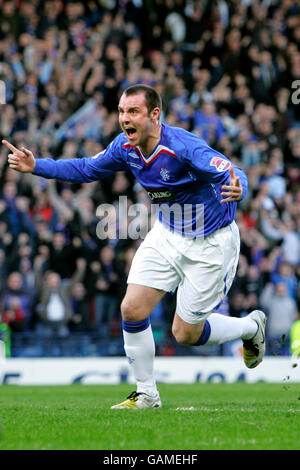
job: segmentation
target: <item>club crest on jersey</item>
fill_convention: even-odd
[[[210,162],[210,166],[212,166],[216,167],[217,171],[220,172],[228,170],[231,166],[231,163],[227,160],[220,157],[213,157]]]
[[[162,178],[164,181],[168,181],[170,178],[170,173],[169,169],[163,166],[160,170],[160,174]]]

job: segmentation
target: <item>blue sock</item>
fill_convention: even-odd
[[[150,317],[147,317],[147,318],[141,321],[139,321],[131,322],[122,320],[122,326],[123,330],[128,332],[131,333],[137,333],[144,330],[148,328],[150,324]]]
[[[203,345],[207,342],[210,336],[211,331],[211,327],[209,321],[207,320],[206,319],[203,330],[200,337],[196,343],[193,344],[197,346]]]

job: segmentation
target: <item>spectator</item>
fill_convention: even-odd
[[[86,332],[91,331],[91,321],[89,313],[89,308],[86,289],[82,282],[77,282],[72,286],[71,293],[71,297],[72,315],[68,325],[71,332]]]
[[[280,282],[275,285],[269,283],[264,289],[261,296],[260,301],[263,308],[266,312],[268,317],[267,326],[267,334],[268,338],[267,345],[268,353],[272,355],[289,355],[289,332],[297,316],[297,307],[295,302],[288,294],[288,290],[287,286],[284,282]]]
[[[47,271],[43,277],[42,274],[43,258],[41,256],[35,263],[36,282],[39,294],[39,303],[37,307],[38,318],[37,327],[37,332],[44,335],[48,336],[54,333],[59,336],[65,336],[69,334],[68,324],[72,317],[71,291],[75,284],[83,279],[86,268],[86,262],[82,259],[77,259],[77,269],[70,280],[62,281],[61,276],[57,273],[53,271]]]
[[[246,315],[245,305],[245,295],[240,291],[236,291],[236,292],[230,295],[230,300],[229,304],[230,310],[230,316],[240,318]]]
[[[296,222],[292,219],[287,219],[282,228],[283,237],[282,248],[282,253],[284,258],[287,263],[291,265],[297,267],[300,263],[300,239],[299,234],[296,230]]]
[[[10,296],[5,302],[6,308],[4,311],[3,318],[4,321],[9,327],[12,332],[21,332],[25,330],[25,312],[22,307],[21,302],[19,297]]]
[[[100,266],[101,266],[96,283],[95,310],[96,308],[96,327],[100,330],[103,323],[111,324],[117,313],[118,297],[118,287],[119,277],[116,271],[114,259],[114,249],[108,245],[101,249],[100,256]]]
[[[79,254],[80,248],[77,244],[76,240],[71,243],[68,239],[66,234],[59,231],[53,234],[52,242],[50,248],[49,269],[56,272],[60,275],[62,279],[69,279],[72,275],[75,266],[75,262]]]
[[[216,111],[215,104],[211,102],[206,102],[202,105],[201,110],[195,111],[194,120],[194,132],[202,138],[211,145],[218,144],[225,134],[225,130],[220,117],[217,115]]]
[[[260,164],[261,158],[261,152],[259,148],[259,143],[258,138],[252,135],[253,136],[250,136],[245,144],[242,148],[241,157],[243,165],[246,169],[252,166],[256,166]]]
[[[247,295],[252,294],[256,295],[258,298],[261,293],[261,292],[263,286],[262,285],[260,275],[260,270],[258,266],[254,265],[249,265],[248,270],[245,282],[245,290]]]
[[[7,276],[7,269],[6,262],[5,253],[3,249],[0,249],[0,293],[2,294],[3,292]]]
[[[16,272],[13,272],[8,275],[6,290],[5,288],[3,298],[4,310],[7,315],[7,319],[13,323],[12,328],[21,331],[28,331],[32,326],[32,308],[33,300],[27,291],[25,291],[22,277],[20,273]]]
[[[287,289],[287,295],[291,298],[295,300],[296,300],[297,284],[297,279],[294,273],[292,266],[288,263],[284,261],[284,262],[280,263],[278,270],[274,271],[271,275],[270,279],[274,284],[283,283],[286,285]]]

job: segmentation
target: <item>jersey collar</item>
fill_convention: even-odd
[[[162,138],[163,137],[164,125],[162,124],[161,138],[159,143],[157,145],[153,151],[149,156],[145,156],[139,146],[132,146],[131,144],[127,143],[123,145],[123,148],[131,148],[135,150],[146,165],[149,166],[157,157],[163,153],[175,157],[173,158],[177,158],[177,157],[174,151],[166,146],[161,144]]]

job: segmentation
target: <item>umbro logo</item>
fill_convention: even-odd
[[[195,311],[193,311],[192,314],[200,316],[205,315],[207,315],[207,312]]]
[[[136,153],[132,152],[129,152],[128,155],[132,157],[133,158],[134,158],[138,159],[139,157]]]

